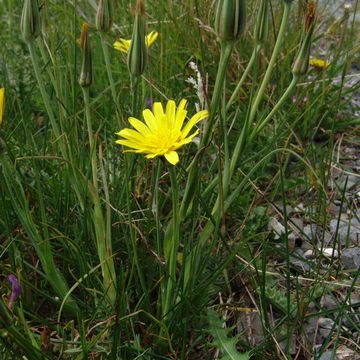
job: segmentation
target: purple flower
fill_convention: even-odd
[[[7,277],[8,281],[12,284],[12,290],[9,301],[8,305],[9,309],[12,309],[14,304],[14,303],[20,295],[21,293],[21,287],[15,275],[11,274]]]
[[[153,99],[148,97],[146,99],[146,107],[150,110],[152,111],[153,107]]]

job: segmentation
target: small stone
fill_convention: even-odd
[[[274,231],[275,235],[275,239],[279,239],[280,236],[286,233],[285,228],[276,218],[271,218],[269,222],[268,227],[270,230]]]
[[[305,236],[310,239],[316,239],[316,236],[318,232],[320,229],[318,225],[316,224],[308,224],[310,225],[306,225],[303,230]]]
[[[338,258],[339,256],[339,255],[338,251],[332,248],[325,248],[323,249],[319,248],[319,251],[322,252],[323,255],[330,258]]]
[[[360,354],[349,348],[344,345],[340,345],[336,350],[336,355],[338,360],[359,360],[360,358]]]
[[[310,249],[310,250],[305,251],[304,256],[305,258],[310,259],[314,258],[315,256],[314,251]]]
[[[333,326],[335,322],[331,319],[329,318],[319,318],[318,320],[318,324],[319,328],[328,329],[332,329]]]
[[[348,270],[352,269],[357,270],[360,266],[360,247],[355,247],[353,248],[345,249],[342,253],[341,259],[344,267],[344,269]]]
[[[337,356],[335,355],[333,350],[329,350],[325,352],[317,359],[322,360],[338,360]]]
[[[333,310],[337,309],[338,305],[333,296],[326,294],[321,298],[320,303],[321,307],[327,310]]]

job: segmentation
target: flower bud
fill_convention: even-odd
[[[92,62],[91,49],[90,40],[88,32],[89,28],[87,23],[82,24],[82,30],[80,40],[80,47],[82,50],[82,64],[81,71],[79,79],[79,84],[83,87],[87,87],[91,85],[92,81]]]
[[[146,64],[147,56],[147,48],[145,40],[145,35],[144,12],[145,14],[144,4],[142,0],[138,0],[136,5],[136,9],[135,18],[132,37],[128,54],[128,68],[131,75],[136,76],[140,76],[144,72]]]
[[[113,0],[100,0],[98,6],[96,17],[96,27],[98,31],[103,32],[105,33],[109,31],[112,25],[112,8],[111,1]]]
[[[304,27],[302,39],[300,46],[300,49],[295,60],[293,65],[292,70],[293,75],[304,75],[307,71],[309,66],[309,62],[313,31],[315,26],[315,14],[316,6],[312,1],[307,4],[307,10]]]
[[[245,0],[218,0],[215,21],[215,29],[218,36],[221,41],[237,41],[240,37],[245,26],[246,14],[246,9]]]
[[[34,41],[39,34],[41,29],[40,13],[39,9],[38,0],[24,0],[24,3],[22,12],[20,28],[23,38],[25,42],[30,42]]]
[[[0,126],[2,123],[4,111],[4,104],[5,90],[4,88],[0,88]]]
[[[265,42],[268,36],[269,12],[269,0],[261,0],[261,2],[257,17],[255,31],[255,36],[256,44],[260,44]]]

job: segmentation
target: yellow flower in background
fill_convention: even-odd
[[[331,64],[328,61],[320,59],[319,59],[314,58],[309,60],[309,65],[310,65],[319,70],[323,70],[327,69],[327,67]]]
[[[164,156],[172,165],[176,165],[179,161],[179,157],[176,150],[186,144],[190,143],[195,136],[200,132],[196,129],[190,136],[189,134],[192,128],[199,122],[208,117],[208,111],[204,110],[197,113],[184,125],[187,112],[185,108],[187,101],[182,98],[176,110],[176,103],[172,100],[168,100],[165,112],[161,103],[156,101],[153,105],[153,110],[146,109],[142,112],[145,123],[133,117],[129,117],[129,122],[135,130],[128,128],[124,129],[115,134],[123,138],[116,141],[116,143],[131,148],[131,150],[125,150],[125,152],[131,152],[145,154],[148,159],[158,156]]]
[[[113,47],[117,50],[126,53],[129,51],[131,40],[122,39],[122,38],[118,41],[114,42]],[[158,32],[154,31],[153,31],[146,35],[145,38],[145,42],[148,48],[150,48],[156,40],[158,36]]]
[[[5,90],[4,88],[0,88],[0,126],[1,124],[3,119],[4,107],[4,96]]]

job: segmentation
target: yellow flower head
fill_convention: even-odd
[[[327,68],[330,64],[328,61],[320,59],[319,59],[314,58],[309,60],[309,65],[310,65],[319,70],[326,70]]]
[[[0,125],[1,125],[3,117],[4,107],[4,96],[5,90],[4,88],[0,88]]]
[[[161,103],[157,102],[153,103],[153,110],[146,109],[142,112],[145,123],[133,117],[129,117],[129,122],[135,130],[127,128],[115,133],[124,139],[116,140],[116,143],[131,148],[131,150],[125,150],[128,152],[133,152],[143,154],[149,159],[158,156],[164,156],[172,165],[176,165],[179,161],[179,157],[176,150],[191,141],[200,131],[196,129],[190,136],[189,134],[192,128],[200,121],[208,117],[208,111],[204,110],[197,113],[184,125],[187,112],[185,108],[187,101],[183,98],[177,108],[174,100],[169,100],[166,107],[165,113]]]
[[[122,38],[118,41],[114,42],[113,47],[117,50],[126,53],[128,53],[130,47],[131,41],[131,40],[122,39]],[[150,48],[156,40],[158,36],[158,32],[154,31],[153,31],[146,35],[145,38],[145,42],[148,48]]]

